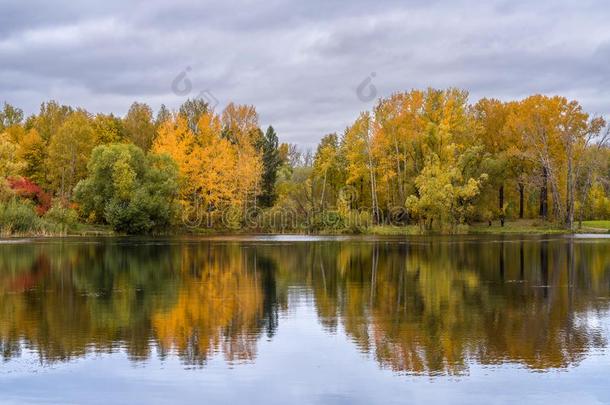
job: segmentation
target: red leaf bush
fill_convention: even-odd
[[[38,215],[43,215],[48,211],[51,205],[51,196],[43,190],[40,186],[24,177],[14,178],[8,179],[8,185],[15,194],[21,198],[30,200],[35,204]]]

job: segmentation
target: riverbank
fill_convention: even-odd
[[[440,235],[471,235],[482,234],[495,235],[512,234],[516,235],[521,234],[528,235],[586,233],[610,233],[610,221],[584,221],[581,228],[571,231],[558,227],[554,224],[533,220],[519,220],[507,222],[502,226],[498,223],[494,223],[490,226],[486,223],[478,223],[470,225],[462,225],[454,233],[432,232],[422,232],[419,226],[415,225],[396,226],[388,225],[379,225],[362,228],[357,232],[347,230],[323,230],[315,232],[308,232],[304,230],[288,230],[284,232],[267,232],[255,229],[234,229],[188,228],[176,227],[161,235],[165,236],[172,235],[196,235],[207,236],[251,234],[266,234],[270,235],[287,234],[341,235],[407,236],[425,235],[429,234]],[[32,232],[8,233],[0,231],[0,238],[25,237],[56,237],[127,236],[113,231],[111,227],[106,225],[93,225],[80,223],[68,230],[62,230],[58,232],[47,230]]]
[[[0,231],[0,238],[11,238],[34,237],[72,237],[111,236],[120,236],[110,228],[112,227],[102,225],[98,225],[80,224],[80,223],[69,229],[58,227],[42,227],[35,231],[15,232],[7,232],[5,228]]]
[[[558,234],[585,233],[610,233],[610,221],[584,221],[582,227],[578,227],[572,231],[559,227],[555,224],[533,220],[518,220],[516,221],[508,221],[502,226],[498,223],[492,223],[491,227],[488,223],[477,223],[470,225],[461,225],[453,235],[484,234]],[[395,226],[382,225],[370,227],[363,233],[383,236],[398,235],[421,235],[422,233],[419,227],[414,225],[402,226]],[[434,234],[448,234],[440,232],[431,232]]]

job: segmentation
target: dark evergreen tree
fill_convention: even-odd
[[[277,171],[281,163],[281,160],[278,148],[278,138],[276,133],[272,126],[269,126],[264,136],[262,148],[263,152],[263,158],[262,193],[260,200],[262,205],[266,207],[272,206],[275,201],[275,184],[277,175]]]

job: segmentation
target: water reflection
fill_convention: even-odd
[[[0,348],[4,361],[20,357],[24,349],[36,352],[42,363],[62,362],[94,352],[109,353],[124,349],[134,361],[147,360],[153,351],[163,357],[177,355],[185,364],[203,366],[212,356],[221,356],[229,363],[256,362],[257,344],[262,337],[272,340],[283,316],[290,316],[291,295],[308,295],[324,331],[346,335],[361,350],[383,367],[399,372],[429,375],[463,374],[473,362],[488,365],[518,363],[532,370],[563,368],[577,364],[592,350],[607,346],[605,330],[595,321],[608,317],[610,290],[610,241],[561,238],[495,239],[491,238],[387,240],[278,242],[264,241],[147,241],[143,240],[59,241],[0,245]]]

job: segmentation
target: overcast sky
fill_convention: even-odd
[[[518,98],[534,93],[558,94],[579,100],[590,113],[610,114],[610,6],[606,0],[492,0],[482,1],[460,0],[347,1],[317,0],[227,0],[210,2],[190,0],[102,1],[0,0],[0,99],[21,107],[27,114],[36,112],[41,102],[52,98],[62,103],[81,106],[92,112],[124,114],[134,100],[147,102],[156,110],[162,102],[174,109],[187,98],[201,94],[217,104],[217,112],[230,101],[256,105],[263,126],[274,125],[281,140],[311,146],[324,134],[342,130],[362,111],[374,105],[374,98],[413,88],[457,86],[469,90],[473,101],[481,97]],[[190,89],[180,77],[190,80]]]

